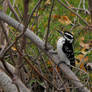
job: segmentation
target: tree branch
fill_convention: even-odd
[[[0,68],[0,86],[2,86],[5,92],[18,92],[17,89],[17,88],[13,83],[12,85],[12,81]]]

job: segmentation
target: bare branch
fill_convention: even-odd
[[[0,69],[0,82],[0,86],[2,86],[5,92],[18,92],[18,90],[15,84],[17,84],[19,88],[20,92],[30,92],[32,91],[27,88],[26,87],[19,78],[14,79],[14,80],[13,82],[9,76],[6,76],[8,75],[4,73],[6,72],[4,72]],[[9,64],[7,63],[8,66],[13,73],[14,68],[15,67],[13,67]],[[4,70],[3,65],[1,65],[1,61],[0,64],[0,68],[2,67],[2,70],[3,68]],[[14,83],[14,84],[13,85],[13,83]]]
[[[60,0],[58,0],[59,3],[67,9],[73,13],[81,19],[84,23],[84,24],[88,26],[88,24],[79,14],[75,12],[70,8],[66,5]]]
[[[5,92],[18,92],[17,89],[17,88],[13,83],[12,85],[12,81],[0,68],[0,86],[2,86]]]
[[[51,9],[49,15],[48,22],[48,26],[46,35],[45,40],[45,49],[48,49],[47,45],[49,33],[50,31],[50,27],[51,15],[53,10],[54,4],[54,0],[52,0],[52,4]]]
[[[0,22],[2,27],[3,31],[4,34],[8,45],[10,44],[10,39],[8,38],[8,34],[7,34],[9,30],[7,27],[9,25],[4,24],[2,21]],[[11,49],[10,50],[10,57],[13,63],[15,63],[15,61],[14,61]]]
[[[33,68],[36,72],[38,75],[39,75],[50,84],[56,89],[59,90],[58,88],[53,85],[50,81],[39,72],[37,68],[34,67],[26,57],[24,57],[24,55],[17,49],[18,52],[24,59],[28,64],[30,67],[31,68]]]
[[[39,0],[32,11],[32,12],[28,19],[28,23],[25,25],[28,25],[31,20],[31,19],[33,15],[33,14],[40,4],[41,4],[42,0]]]
[[[8,5],[10,9],[13,13],[15,17],[19,22],[20,20],[20,19],[18,15],[15,10],[11,4],[10,0],[7,0],[8,4]]]
[[[73,7],[70,9],[76,10],[83,11],[87,13],[89,16],[90,12],[86,9],[78,8]]]

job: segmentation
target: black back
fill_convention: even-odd
[[[74,54],[73,50],[72,43],[69,43],[67,40],[64,44],[62,49],[64,53],[65,53],[67,58],[70,60],[70,64],[73,66],[75,66],[75,61]]]

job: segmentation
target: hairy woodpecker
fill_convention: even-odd
[[[76,66],[75,65],[75,60],[74,55],[73,48],[72,44],[74,39],[73,34],[72,34],[69,32],[65,31],[64,34],[60,31],[58,31],[62,36],[57,42],[57,51],[60,61],[60,63],[58,64],[64,63],[68,65]]]

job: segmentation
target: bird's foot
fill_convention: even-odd
[[[57,65],[59,68],[60,64],[63,64],[68,65],[63,61],[59,62]]]

